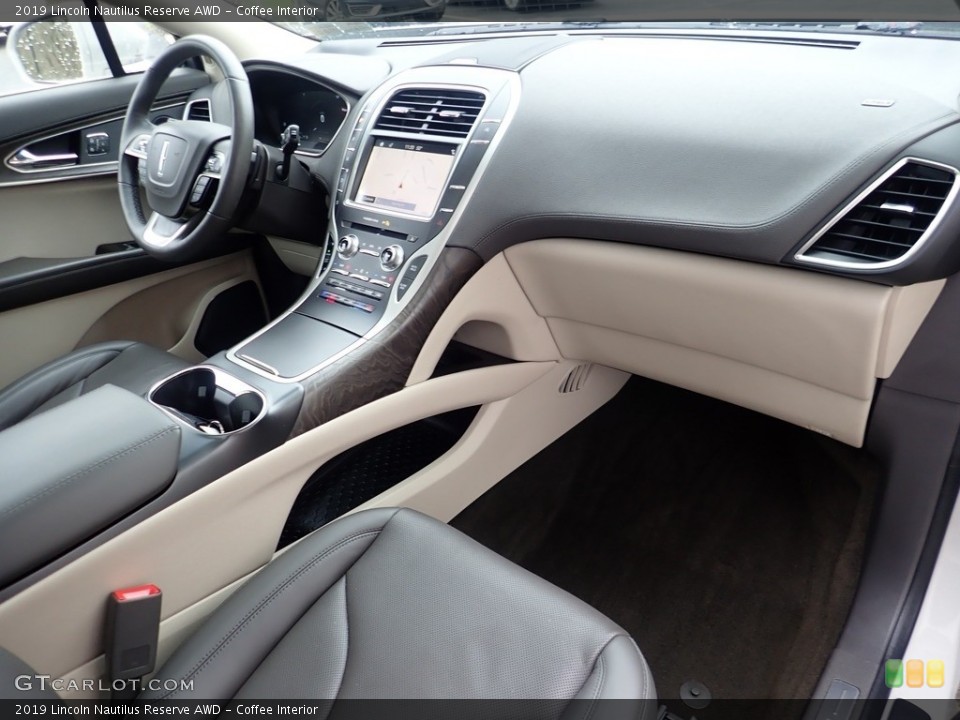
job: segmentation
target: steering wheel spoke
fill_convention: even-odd
[[[187,220],[169,218],[156,212],[152,212],[143,231],[143,243],[150,247],[160,249],[165,248],[171,243],[181,238],[194,226],[198,224],[195,216]]]
[[[123,151],[125,155],[131,156],[140,160],[146,160],[148,155],[148,149],[152,134],[148,132],[144,132],[135,135],[127,144]]]

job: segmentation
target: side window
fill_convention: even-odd
[[[65,21],[57,20],[0,23],[0,95],[21,92],[59,84],[106,78],[112,75],[107,59],[92,25],[88,20]],[[127,73],[142,72],[156,56],[174,40],[173,36],[151,23],[143,21],[106,22],[106,24],[121,64]]]
[[[149,21],[106,21],[111,38],[125,72],[130,73],[143,72],[155,58],[175,40],[174,36]]]

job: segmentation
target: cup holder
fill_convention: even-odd
[[[149,397],[150,401],[199,431],[211,435],[223,435],[241,430],[255,423],[263,414],[265,407],[264,397],[259,391],[228,374],[215,368],[200,366],[183,371],[164,380],[152,390]]]

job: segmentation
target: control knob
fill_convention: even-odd
[[[403,249],[399,246],[394,244],[388,246],[383,249],[380,255],[380,263],[383,270],[388,271],[394,271],[402,265],[404,257]]]
[[[359,249],[359,238],[355,235],[350,234],[339,237],[337,244],[337,251],[341,258],[348,259],[356,255]]]

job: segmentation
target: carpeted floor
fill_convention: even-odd
[[[600,609],[633,635],[653,670],[660,698],[677,698],[682,683],[694,679],[706,685],[716,699],[808,698],[844,623],[857,584],[878,478],[874,464],[860,451],[774,419],[692,393],[635,377],[611,402],[494,487],[450,523],[477,540]]]

